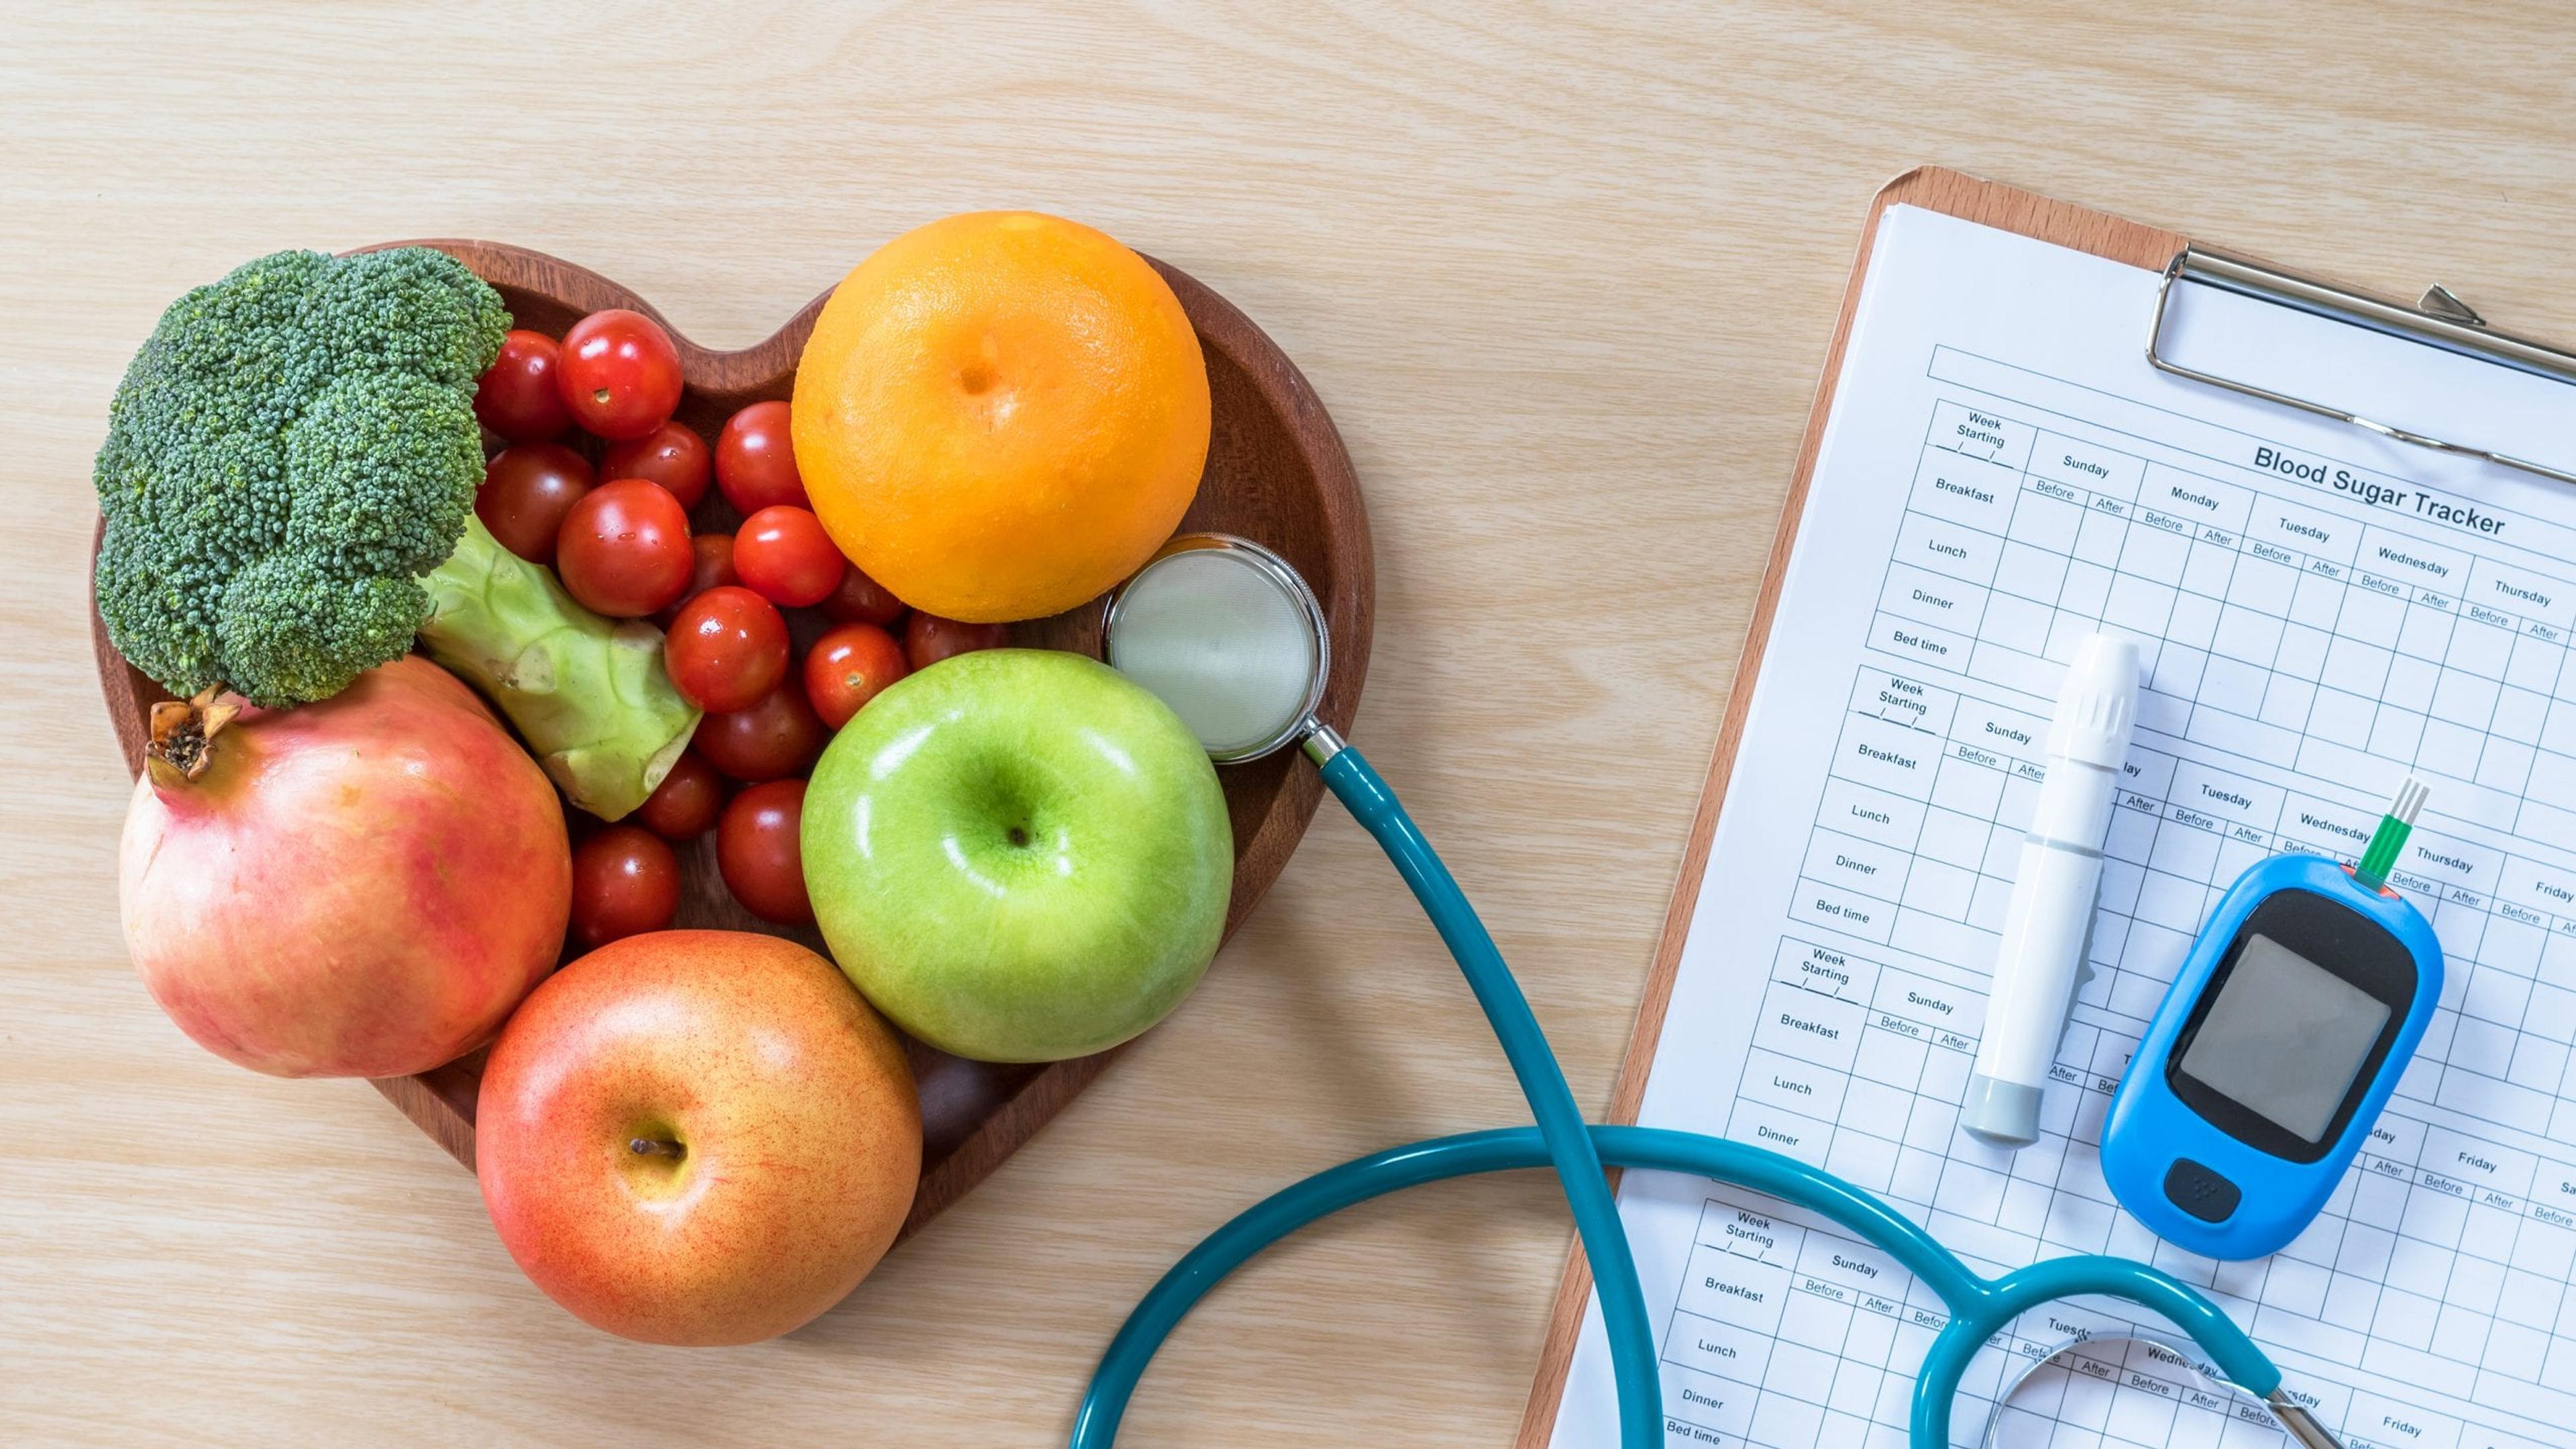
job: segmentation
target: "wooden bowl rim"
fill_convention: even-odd
[[[1173,286],[1205,348],[1239,370],[1291,441],[1309,474],[1332,572],[1331,586],[1319,590],[1334,645],[1318,719],[1347,733],[1365,682],[1373,623],[1374,564],[1366,511],[1346,447],[1308,380],[1269,336],[1223,296],[1168,262],[1140,253]],[[531,248],[480,239],[421,238],[353,248],[359,252],[423,245],[448,252],[491,284],[539,295],[580,312],[622,307],[644,313],[669,331],[680,354],[685,385],[722,408],[786,396],[803,342],[832,289],[819,293],[769,336],[740,349],[712,350],[687,337],[642,295],[588,268]],[[1028,1140],[1125,1048],[1046,1065],[924,1174],[903,1234],[907,1237],[971,1189]],[[1314,772],[1292,764],[1239,856],[1225,934],[1228,941],[1275,881],[1321,800],[1321,785]],[[103,518],[93,533],[90,622],[102,693],[130,775],[139,775],[148,733],[145,700],[164,693],[116,654],[96,605],[95,564]],[[372,1084],[470,1171],[473,1165],[470,1097],[460,1103],[455,1084],[438,1080],[453,1066],[413,1077],[377,1079]]]

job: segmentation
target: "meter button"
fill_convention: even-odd
[[[2163,1190],[2170,1202],[2192,1217],[2211,1223],[2222,1222],[2232,1215],[2241,1201],[2241,1188],[2206,1166],[2186,1158],[2177,1158],[2164,1177]]]

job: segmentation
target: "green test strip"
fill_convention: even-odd
[[[2354,874],[2360,884],[2373,889],[2381,888],[2398,860],[2416,819],[2429,793],[2429,788],[2410,775],[2400,786],[2357,863]]]

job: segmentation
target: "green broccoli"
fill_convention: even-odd
[[[576,803],[602,819],[616,820],[642,803],[684,751],[701,716],[677,691],[666,672],[663,631],[642,620],[605,620],[574,601],[549,569],[516,556],[498,543],[478,518],[469,515],[453,555],[425,579],[433,605],[419,635],[428,656],[499,703],[533,748],[539,763]]]
[[[611,622],[582,609],[547,571],[503,551],[471,513],[485,463],[472,398],[510,323],[499,296],[459,262],[431,248],[405,248],[341,257],[289,250],[256,260],[173,303],[131,365],[114,401],[94,477],[105,529],[96,568],[96,603],[119,653],[177,697],[224,685],[260,705],[285,706],[326,698],[423,639],[434,658],[478,686],[503,712],[577,807],[614,821],[641,804],[684,749],[700,717],[668,680],[660,632],[642,621]]]
[[[173,303],[135,359],[115,397],[93,477],[105,527],[97,573],[97,604],[120,653],[176,696],[224,684],[256,703],[278,707],[328,697],[365,670],[405,653],[431,602],[419,579],[453,552],[483,472],[480,433],[471,407],[476,381],[495,356],[510,322],[498,294],[450,256],[425,247],[340,256],[288,250],[250,262]]]

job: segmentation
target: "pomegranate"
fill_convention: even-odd
[[[146,771],[133,797],[120,848],[121,915],[129,949],[147,988],[176,1024],[201,1045],[238,1064],[278,1076],[393,1076],[428,1070],[482,1044],[558,959],[569,908],[570,862],[564,813],[546,776],[469,689],[435,664],[413,655],[368,671],[336,697],[276,712],[210,696],[155,706]]]

